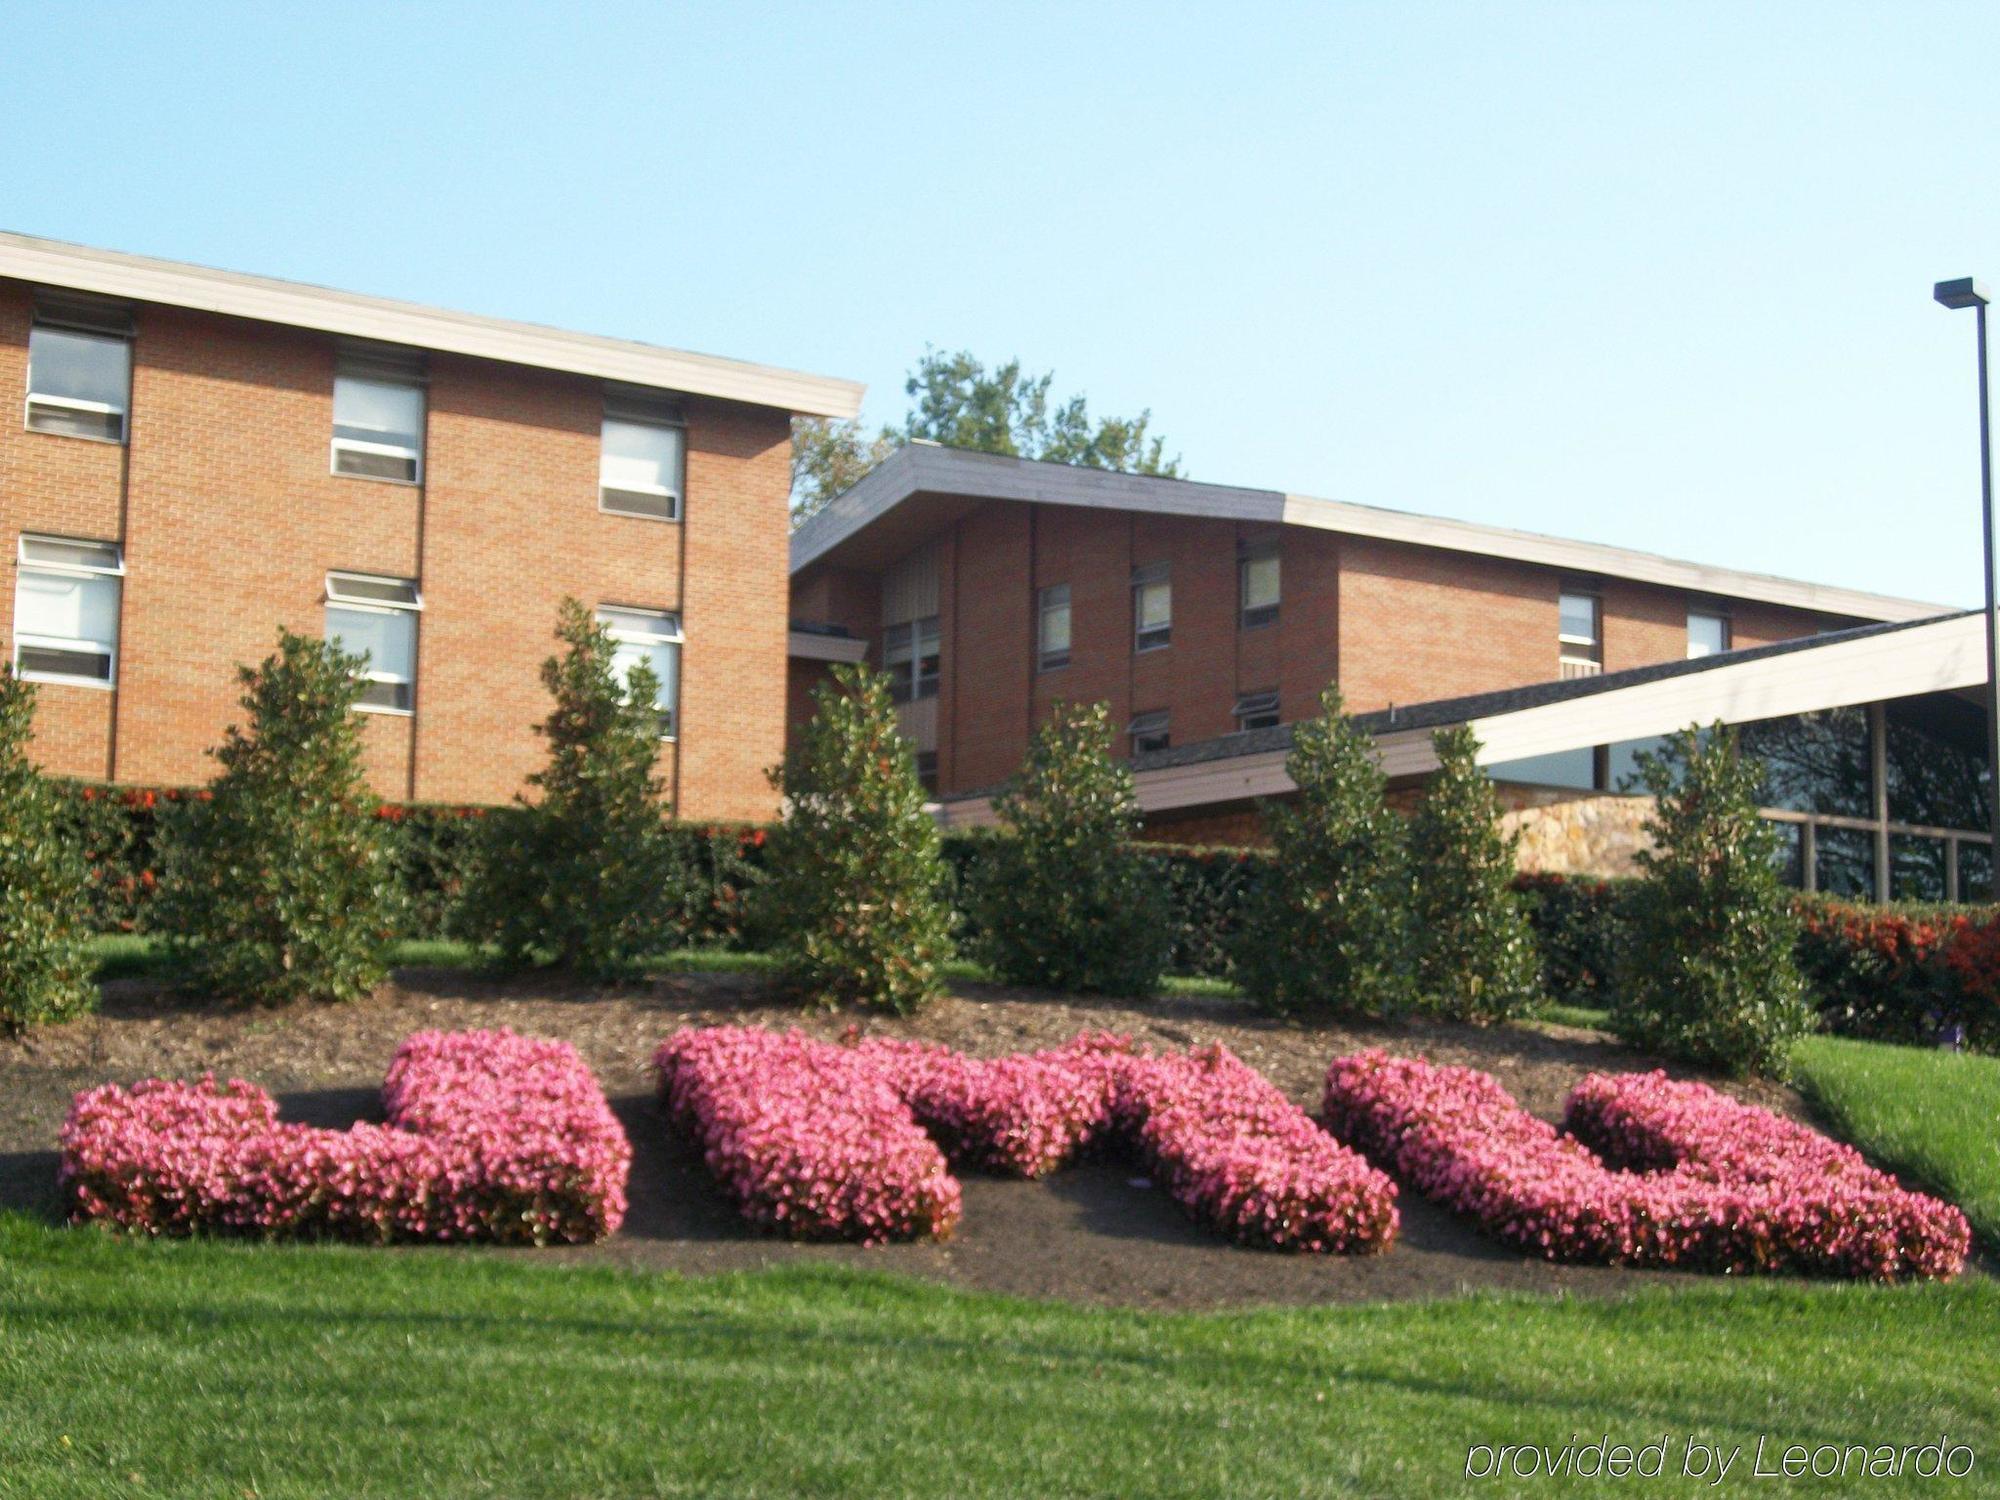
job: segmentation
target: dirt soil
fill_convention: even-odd
[[[867,1266],[1010,1294],[1104,1304],[1179,1308],[1426,1298],[1482,1288],[1590,1295],[1706,1280],[1677,1273],[1557,1266],[1521,1258],[1405,1188],[1400,1237],[1388,1253],[1365,1257],[1296,1256],[1236,1247],[1200,1229],[1130,1167],[1092,1163],[1031,1183],[965,1175],[965,1218],[950,1242],[879,1247],[797,1245],[753,1233],[724,1202],[692,1147],[670,1136],[655,1105],[647,1063],[660,1041],[682,1026],[748,1021],[833,1037],[858,1024],[853,1014],[804,1013],[774,1001],[759,977],[681,974],[615,990],[413,968],[360,1004],[259,1010],[178,1000],[147,980],[108,983],[101,1014],[0,1043],[0,1206],[57,1217],[56,1138],[73,1092],[103,1082],[213,1073],[256,1081],[279,1097],[286,1117],[333,1127],[379,1116],[377,1089],[396,1045],[413,1030],[504,1026],[573,1041],[595,1069],[635,1146],[630,1213],[620,1234],[598,1247],[479,1252],[567,1262],[703,1273],[814,1261]],[[914,1020],[865,1019],[866,1031],[942,1041],[982,1057],[1058,1043],[1085,1029],[1111,1029],[1163,1047],[1220,1041],[1312,1110],[1329,1059],[1369,1046],[1492,1071],[1530,1111],[1555,1120],[1569,1089],[1585,1072],[1656,1067],[1657,1062],[1593,1032],[1553,1026],[1480,1028],[1430,1022],[1286,1024],[1232,1000],[1093,1001],[965,984]],[[1800,1101],[1786,1089],[1730,1085],[1738,1096],[1803,1117]],[[462,1249],[383,1253],[464,1254]]]

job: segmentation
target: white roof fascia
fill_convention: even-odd
[[[1669,734],[1694,724],[1737,723],[1978,686],[1986,681],[1984,614],[1969,614],[1909,628],[1732,663],[1557,702],[1465,720],[1481,741],[1478,762],[1487,765],[1584,747]],[[1272,751],[1137,772],[1134,787],[1142,810],[1157,811],[1286,794],[1297,789],[1285,769],[1286,751]],[[1431,727],[1381,732],[1375,742],[1383,769],[1390,777],[1427,774],[1437,769]],[[986,826],[996,821],[985,798],[945,804],[942,811],[946,826]]]
[[[857,663],[865,660],[868,650],[868,643],[858,638],[826,635],[817,632],[792,630],[788,634],[788,657],[833,662]]]
[[[1284,506],[1284,522],[1329,531],[1527,562],[1581,574],[1599,574],[1729,598],[1777,604],[1825,614],[1886,622],[1924,619],[1952,612],[1954,607],[1706,565],[1613,546],[1304,496],[1287,495]]]
[[[851,418],[859,413],[864,387],[859,383],[596,335],[585,334],[290,282],[0,232],[0,277],[147,303],[175,306],[352,337],[574,373],[641,386],[737,401],[813,416]]]

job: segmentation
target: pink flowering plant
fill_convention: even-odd
[[[60,1178],[74,1222],[96,1222],[147,1235],[219,1234],[393,1242],[586,1243],[613,1234],[624,1218],[631,1149],[596,1080],[571,1044],[500,1031],[412,1034],[396,1052],[382,1090],[387,1123],[332,1130],[281,1122],[272,1096],[247,1082],[145,1080],[128,1088],[109,1084],[77,1095],[61,1134]]]
[[[1471,1217],[1501,1241],[1547,1259],[1736,1273],[1788,1272],[1863,1279],[1949,1278],[1964,1268],[1970,1228],[1957,1208],[1903,1188],[1844,1144],[1698,1083],[1671,1081],[1662,1073],[1586,1076],[1570,1097],[1563,1132],[1522,1110],[1496,1079],[1484,1072],[1367,1052],[1335,1060],[1326,1078],[1325,1126],[1427,1196]]]
[[[713,1172],[750,1222],[801,1238],[840,1238],[869,1243],[949,1234],[962,1213],[962,1196],[951,1166],[1036,1179],[1093,1150],[1126,1148],[1195,1219],[1244,1244],[1319,1253],[1356,1253],[1384,1249],[1397,1229],[1394,1183],[1322,1132],[1276,1088],[1221,1047],[1155,1056],[1136,1051],[1126,1039],[1087,1033],[1060,1047],[983,1061],[931,1043],[872,1038],[850,1047],[750,1028],[684,1030],[661,1047],[657,1060],[668,1115],[700,1142]]]

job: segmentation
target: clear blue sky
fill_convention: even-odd
[[[1960,604],[1979,595],[1972,318],[1930,304],[1933,279],[2000,270],[2000,7],[1929,4],[1090,5],[170,6],[0,1],[0,136],[9,142],[0,227],[863,378],[871,420],[900,417],[902,375],[927,342],[1048,368],[1106,413],[1149,407],[1191,476],[1489,521]]]

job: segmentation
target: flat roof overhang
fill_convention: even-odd
[[[1425,776],[1438,768],[1430,737],[1438,728],[1465,724],[1480,738],[1479,764],[1488,765],[1603,744],[1669,734],[1693,724],[1736,724],[1814,711],[1979,687],[1986,682],[1985,616],[1976,612],[1908,624],[1873,627],[1572,683],[1550,684],[1357,716],[1373,735],[1383,769],[1390,778]],[[1289,726],[1169,750],[1134,762],[1134,784],[1142,811],[1157,812],[1286,795],[1298,789],[1286,772]],[[988,826],[996,821],[988,795],[943,801],[938,814],[947,827]]]

